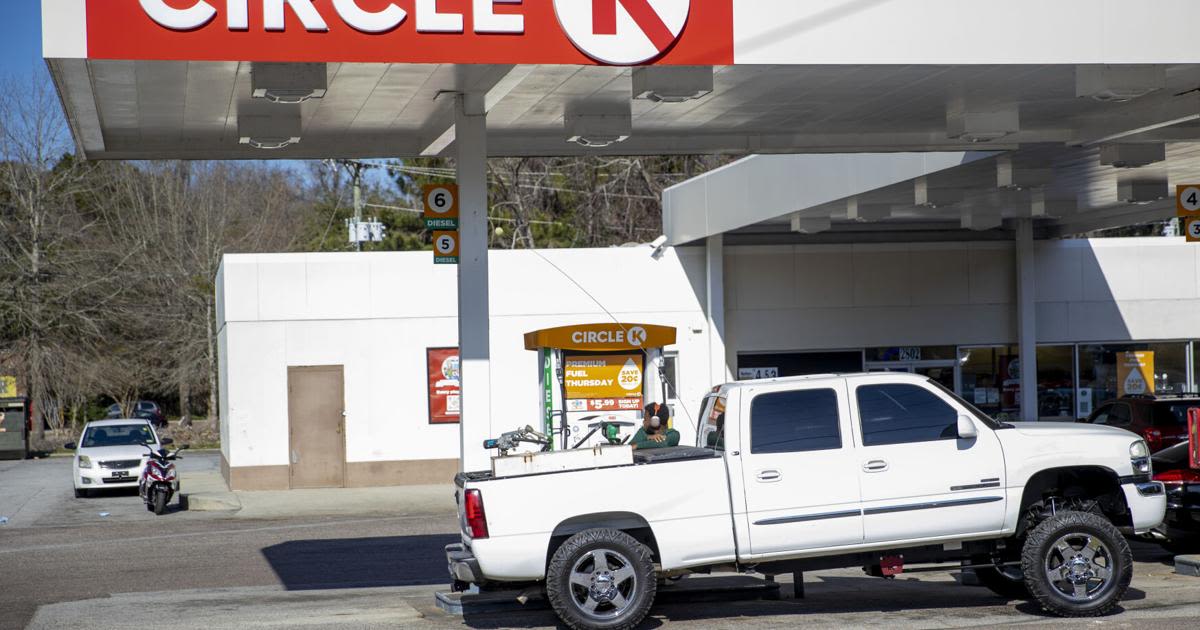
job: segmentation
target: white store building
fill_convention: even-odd
[[[658,257],[650,247],[491,253],[491,435],[542,422],[537,353],[525,350],[523,335],[539,328],[620,320],[677,327],[678,343],[667,349],[675,423],[685,444],[695,439],[694,419],[702,395],[728,377],[889,369],[925,373],[993,414],[1021,420],[1019,243],[1003,227],[975,232],[901,217],[882,219],[878,225],[913,242],[872,242],[860,223],[838,217],[820,234],[778,233],[770,224],[797,212],[806,202],[795,194],[780,201],[778,217],[761,196],[750,203],[762,213],[732,212],[739,224],[723,224],[723,244],[702,233],[708,246],[669,247]],[[289,369],[335,365],[345,408],[344,438],[334,485],[358,486],[440,482],[459,467],[459,427],[430,423],[426,351],[457,345],[455,270],[434,264],[431,252],[414,253],[227,255],[218,280],[223,469],[234,489],[287,488],[306,455],[290,450]],[[1200,364],[1200,247],[1181,238],[1041,239],[1031,243],[1032,302],[1037,360],[1036,415],[1041,420],[1074,420],[1117,393],[1115,362],[1124,351],[1153,351],[1157,391],[1195,391]],[[712,180],[764,167],[756,157],[667,191],[666,231],[672,239],[693,241],[680,225],[712,208],[694,188],[713,186]],[[772,167],[803,156],[771,157]],[[1066,218],[1042,221],[1044,225],[1070,225]],[[724,180],[720,194],[738,186]]]

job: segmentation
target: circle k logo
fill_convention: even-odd
[[[672,47],[682,34],[690,14],[691,0],[554,0],[555,11],[562,28],[575,46],[594,60],[615,65],[636,65],[654,60]]]
[[[646,342],[647,336],[647,331],[643,328],[639,326],[636,326],[629,329],[627,335],[629,344],[634,347],[640,347]]]

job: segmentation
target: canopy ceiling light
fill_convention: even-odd
[[[793,232],[805,234],[815,234],[828,231],[832,228],[832,221],[830,216],[808,216],[796,214],[791,217],[791,228]]]
[[[1017,161],[1010,155],[1003,155],[997,158],[997,187],[1002,189],[1021,190],[1044,186],[1054,181],[1055,173],[1053,168],[1039,165],[1035,166]]]
[[[714,88],[714,79],[712,67],[706,66],[651,66],[633,69],[632,74],[633,98],[660,103],[680,103],[701,98],[713,92]]]
[[[1166,82],[1166,74],[1164,66],[1142,65],[1081,65],[1076,67],[1076,95],[1080,98],[1089,98],[1102,102],[1126,102],[1165,88]]]
[[[984,143],[994,141],[1019,132],[1020,128],[1019,106],[1015,103],[973,102],[964,97],[955,97],[950,99],[946,112],[947,137],[970,143]]]
[[[299,143],[301,139],[302,121],[298,105],[269,114],[239,114],[238,121],[239,143],[258,149],[267,150],[278,150]]]
[[[937,188],[931,185],[928,177],[923,176],[917,178],[914,182],[914,205],[918,207],[933,208],[950,206],[961,202],[964,197],[963,189],[953,188]]]
[[[1147,143],[1145,144],[1111,144],[1101,145],[1100,156],[1101,165],[1124,169],[1141,167],[1165,161],[1166,157],[1166,147],[1164,143]]]
[[[328,82],[326,63],[262,63],[253,63],[251,80],[253,98],[266,100],[274,103],[289,104],[298,104],[313,99],[323,98],[327,92]]]
[[[632,116],[628,102],[619,104],[591,104],[569,105],[564,115],[564,121],[568,136],[568,141],[589,148],[605,148],[626,140],[632,135]]]
[[[1118,199],[1125,203],[1141,205],[1149,204],[1167,198],[1169,193],[1168,186],[1168,181],[1165,176],[1149,175],[1140,175],[1136,177],[1121,178],[1118,183]]]
[[[856,197],[847,200],[847,204],[846,211],[848,220],[858,222],[868,222],[885,220],[892,216],[892,204],[869,204],[863,203]]]

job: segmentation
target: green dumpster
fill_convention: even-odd
[[[28,456],[29,450],[30,407],[28,398],[22,397],[15,398],[0,398],[0,444],[0,459],[23,459]]]

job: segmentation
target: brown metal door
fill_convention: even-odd
[[[344,431],[343,366],[321,366],[317,367],[288,367],[288,398],[290,483],[292,489],[344,487],[345,452]]]

